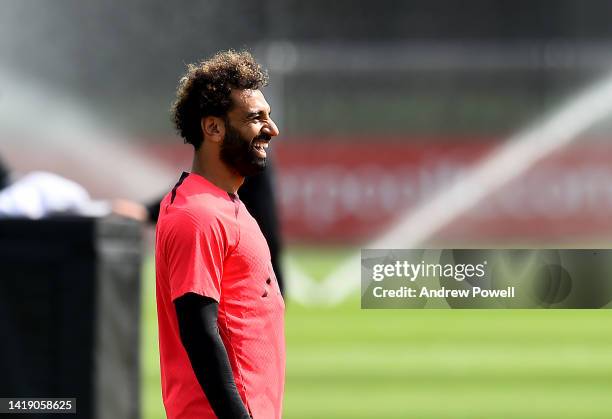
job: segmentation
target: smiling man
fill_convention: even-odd
[[[236,194],[245,177],[264,171],[268,144],[279,132],[270,115],[271,110],[260,89],[267,84],[267,76],[248,52],[226,51],[198,64],[190,65],[186,75],[181,79],[173,109],[173,120],[184,141],[194,147],[192,173],[183,173],[175,187],[161,202],[156,234],[156,273],[162,393],[167,416],[172,419],[214,418],[235,418],[276,419],[281,417],[285,367],[284,304],[272,267],[266,241],[257,225]]]

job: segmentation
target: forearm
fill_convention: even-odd
[[[248,419],[250,416],[240,396],[236,386],[226,349],[219,335],[217,325],[218,304],[214,300],[193,294],[188,294],[175,301],[181,339],[189,357],[194,372],[215,414],[221,419]]]

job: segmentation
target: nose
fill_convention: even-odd
[[[277,126],[273,120],[272,119],[268,119],[268,121],[264,128],[264,132],[269,135],[273,137],[279,135],[279,131]]]

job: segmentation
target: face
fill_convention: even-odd
[[[220,147],[220,157],[222,161],[235,170],[242,176],[251,176],[260,172],[266,167],[266,150],[271,139],[280,133],[270,116],[270,107],[260,90],[234,90],[232,94],[233,108],[228,112],[225,124],[225,135]]]

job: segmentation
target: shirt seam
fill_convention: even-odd
[[[238,361],[235,348],[232,341],[232,334],[231,329],[229,325],[229,320],[227,316],[227,312],[225,308],[225,301],[223,301],[223,306],[225,326],[227,332],[228,342],[232,350],[232,357],[236,366],[238,375],[239,376],[244,393],[245,397],[245,403],[247,408],[250,413],[251,411],[248,400],[248,395],[246,385],[242,371],[241,365]],[[235,246],[228,252],[227,257],[229,257],[238,248],[241,238],[241,233],[240,224],[238,221],[238,217],[236,214],[235,222],[237,237]],[[239,202],[238,205],[239,208]]]
[[[237,373],[239,377],[241,382],[241,386],[244,392],[245,398],[245,404],[250,414],[252,411],[248,400],[249,398],[244,377],[241,366],[237,359],[236,350],[233,344],[231,328],[230,329],[229,321],[225,307],[225,301],[223,301],[224,320],[227,333],[228,344],[230,345],[233,359],[237,369]],[[238,214],[236,214],[235,225],[237,237],[235,246],[228,252],[227,257],[228,257],[236,251],[240,243],[241,239],[241,231],[240,224],[238,220]],[[237,203],[238,207],[241,204]]]
[[[241,234],[240,223],[238,222],[238,218],[237,215],[235,221],[234,219],[235,224],[235,228],[237,236],[236,243],[234,247],[230,249],[230,246],[227,247],[229,251],[226,256],[227,257],[231,256],[233,253],[238,247],[240,243],[241,239]]]

